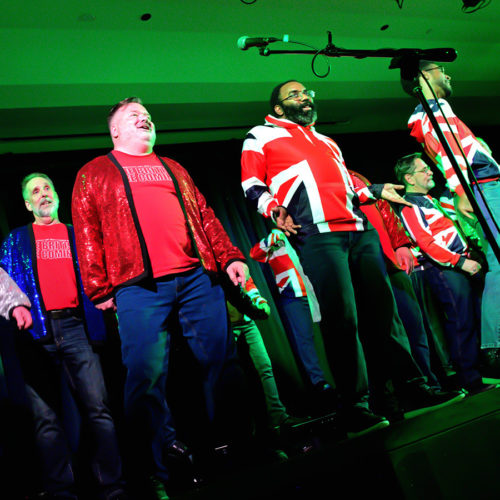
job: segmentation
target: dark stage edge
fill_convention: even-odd
[[[218,477],[209,479],[203,487],[195,490],[169,493],[172,500],[222,499],[234,500],[253,499],[315,499],[377,497],[395,499],[500,499],[500,388],[466,398],[453,405],[393,424],[389,427],[355,439],[338,441],[331,421],[300,429],[289,437],[296,440],[297,453],[291,455],[288,461],[281,463],[256,463],[240,469],[229,470]],[[309,443],[314,448],[310,451],[302,454],[299,449]]]

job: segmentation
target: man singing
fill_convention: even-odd
[[[79,171],[74,188],[72,209],[85,291],[99,309],[117,309],[123,361],[127,369],[125,388],[125,413],[140,447],[145,442],[146,448],[138,461],[144,464],[149,456],[151,463],[146,465],[159,498],[166,498],[161,486],[169,479],[164,460],[166,456],[189,456],[187,448],[177,440],[171,413],[166,401],[165,390],[168,369],[171,320],[179,326],[200,367],[203,377],[208,416],[214,416],[214,388],[227,354],[228,337],[224,292],[214,281],[215,274],[224,270],[235,284],[244,284],[247,271],[242,254],[230,241],[222,226],[184,168],[173,160],[157,156],[153,151],[156,137],[154,124],[149,113],[138,98],[133,97],[121,101],[110,110],[108,122],[114,149],[106,155],[94,159]]]

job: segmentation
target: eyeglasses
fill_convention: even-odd
[[[416,170],[410,173],[413,174],[411,175],[418,173],[424,173],[426,174],[430,172],[431,170],[432,169],[428,166],[420,170]]]
[[[432,67],[423,69],[423,71],[431,71],[437,69],[442,73],[445,73],[445,69],[444,66],[436,66]]]
[[[304,89],[299,91],[300,90],[291,91],[288,96],[284,99],[280,101],[281,103],[287,100],[292,99],[298,99],[302,97],[300,96],[305,96],[314,99],[315,95],[315,91],[313,90]]]

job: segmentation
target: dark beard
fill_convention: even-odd
[[[298,103],[287,104],[283,101],[282,105],[285,116],[285,118],[295,123],[305,126],[309,125],[315,122],[317,117],[316,106],[314,102]],[[302,109],[307,106],[311,106],[311,110],[305,111]]]

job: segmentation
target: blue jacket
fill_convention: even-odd
[[[47,321],[47,314],[40,288],[37,269],[35,239],[32,224],[30,224],[13,230],[5,239],[0,249],[0,264],[28,297],[32,304],[31,312],[33,319],[33,327],[29,330],[33,338],[42,342],[47,342],[51,340],[52,336],[50,321]],[[107,334],[102,314],[90,301],[83,291],[78,262],[76,256],[74,231],[72,226],[66,225],[72,254],[79,295],[79,303],[83,306],[86,332],[90,341],[96,343],[102,342]]]

